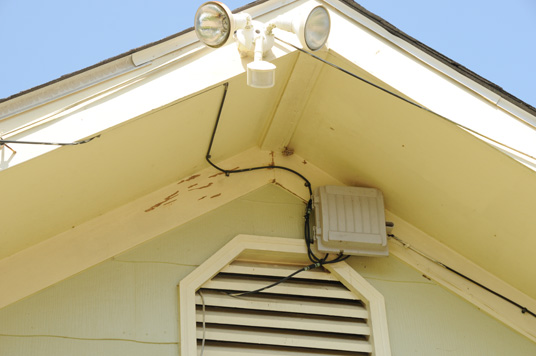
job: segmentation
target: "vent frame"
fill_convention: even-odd
[[[181,281],[178,287],[179,297],[180,326],[179,335],[181,355],[198,355],[197,337],[196,304],[200,304],[200,297],[196,292],[200,289],[211,291],[223,288],[218,278],[212,279],[221,273],[224,278],[235,273],[248,273],[244,268],[251,268],[251,262],[256,268],[255,275],[269,275],[273,278],[285,276],[305,265],[309,265],[305,243],[301,240],[284,238],[247,235],[238,235]],[[308,287],[308,280],[320,279],[333,286],[337,298],[359,299],[364,311],[358,311],[359,324],[357,329],[370,331],[367,341],[371,346],[365,353],[351,353],[358,355],[391,355],[388,334],[384,300],[382,295],[345,262],[325,266],[325,272],[311,271],[303,272],[296,276],[297,281],[283,287],[290,288],[293,294],[296,288]],[[278,291],[274,289],[255,295],[253,299],[263,299],[280,293],[286,296],[288,289]],[[283,354],[308,354],[307,350],[296,344],[296,353],[280,353]],[[318,353],[324,355],[347,355],[348,353],[333,352]],[[296,298],[306,298],[298,292]],[[205,356],[210,355],[205,348]],[[258,271],[263,268],[268,272]],[[230,300],[235,298],[224,296]],[[339,289],[338,284],[344,287]]]

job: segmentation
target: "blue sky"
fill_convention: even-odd
[[[109,0],[50,0],[44,1],[0,0],[0,98],[9,96],[135,48],[171,35],[191,26],[196,9],[204,1],[138,0],[123,1]],[[536,107],[536,65],[536,0],[363,0],[357,0],[359,4],[388,21],[406,33],[500,86],[512,94]],[[224,1],[232,10],[251,1]]]

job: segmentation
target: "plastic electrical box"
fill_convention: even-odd
[[[329,253],[342,253],[346,255],[375,256],[388,256],[386,225],[382,191],[374,188],[330,186],[323,186],[316,189],[313,196],[315,219],[315,241],[314,245],[318,252]]]

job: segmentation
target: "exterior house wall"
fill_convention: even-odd
[[[302,238],[304,204],[299,199],[274,185],[268,185],[129,251],[16,303],[0,310],[0,356],[11,355],[178,355],[178,324],[177,283],[237,234],[248,234]],[[536,345],[428,279],[395,257],[384,258],[350,258],[347,262],[385,296],[392,355],[536,355]]]

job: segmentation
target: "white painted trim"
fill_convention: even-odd
[[[373,319],[371,337],[371,342],[374,347],[374,355],[390,355],[391,351],[388,331],[387,318],[384,297],[359,274],[345,263],[328,264],[324,267],[331,272],[335,276],[349,289],[354,293],[358,295],[363,295],[367,301],[367,306]]]
[[[0,122],[20,113],[37,107],[46,103],[68,95],[91,87],[108,79],[125,74],[137,68],[133,65],[131,56],[126,56],[107,63],[103,64],[95,68],[90,69],[78,74],[48,85],[42,88],[36,89],[28,93],[0,103]]]
[[[21,109],[16,116],[10,116],[0,121],[0,134],[4,139],[49,142],[72,142],[94,136],[112,127],[156,109],[160,108],[216,85],[238,75],[242,74],[245,70],[235,45],[231,44],[215,50],[202,45],[196,38],[192,31],[183,35],[133,54],[128,57],[130,71],[124,75],[111,75],[110,80],[99,80],[97,68],[89,71],[87,75],[97,75],[91,87],[52,99],[40,96],[38,102],[27,109]],[[17,153],[2,169],[9,168],[58,148],[54,146],[26,146],[17,146]],[[270,1],[247,10],[255,17],[265,15],[274,16],[280,8],[294,2],[289,0],[283,1]],[[270,59],[275,59],[294,51],[275,45],[271,52]],[[177,85],[177,83],[188,83],[188,85]]]
[[[181,35],[117,59],[111,62],[106,63],[73,76],[59,81],[15,98],[0,103],[0,120],[39,106],[73,93],[82,91],[93,85],[98,84],[111,78],[119,76],[169,54],[186,48],[193,44],[197,44],[196,49],[204,48],[195,35],[194,31],[190,31]],[[295,2],[295,0],[281,0],[277,1],[269,1],[250,8],[246,10],[254,18],[264,15]]]
[[[180,187],[179,181],[58,235],[9,257],[0,260],[0,308],[24,298],[170,230],[247,193],[267,184],[275,183],[304,200],[309,198],[304,182],[289,172],[276,170],[262,170],[226,177],[212,168],[207,168],[187,178],[202,187],[212,183],[209,187],[191,192],[183,191]],[[440,284],[530,339],[536,342],[536,319],[520,312],[518,308],[423,258],[393,241],[389,241],[390,252]],[[386,219],[395,223],[395,234],[418,249],[501,294],[505,295],[532,310],[536,310],[536,301],[491,274],[387,210]],[[325,185],[345,185],[296,154],[287,157],[253,148],[243,153],[220,163],[224,168],[249,167],[273,163],[294,169],[309,179],[314,187]],[[154,207],[149,213],[144,211]],[[179,195],[173,195],[178,189]]]
[[[195,292],[206,282],[235,260],[244,251],[252,251],[260,253],[267,252],[273,252],[295,254],[297,259],[301,260],[308,254],[304,241],[300,239],[246,235],[238,235],[182,280],[179,285],[180,332],[179,336],[181,351],[181,355],[195,355],[197,351],[196,335],[195,302]],[[370,341],[374,349],[373,356],[387,356],[391,355],[386,313],[384,298],[379,292],[345,262],[324,266],[331,273],[353,293],[357,295],[367,307],[369,315],[369,321],[372,327],[372,336]]]
[[[132,61],[135,66],[139,66],[152,61],[156,59],[164,56],[175,51],[182,49],[190,45],[195,43],[199,43],[199,48],[202,47],[197,38],[194,31],[190,31],[179,36],[173,38],[166,41],[141,50],[132,54]]]
[[[536,126],[536,117],[523,109],[473,80],[465,76],[446,64],[433,57],[429,54],[398,37],[388,32],[385,28],[361,14],[339,0],[319,0],[331,6],[345,15],[387,40],[412,56],[449,77],[472,91],[488,101],[493,103],[509,113],[534,127]]]
[[[399,46],[400,39],[390,37],[386,40],[380,37],[381,35],[368,28],[372,23],[362,15],[343,4],[332,2],[343,10],[331,8],[332,25],[329,46],[334,55],[352,63],[378,79],[377,83],[381,86],[399,93],[440,116],[470,129],[514,149],[536,157],[536,128],[511,113],[505,111],[496,105],[497,97],[493,102],[481,96],[476,96],[474,90],[434,67],[435,62],[431,64],[421,59],[418,55]],[[349,36],[356,45],[347,45]]]
[[[304,200],[308,199],[308,192],[302,180],[297,178],[290,172],[275,170],[259,170],[227,177],[213,168],[209,167],[118,208],[57,235],[15,254],[0,260],[0,308],[15,302],[108,259],[187,222],[262,186],[275,183]],[[303,159],[297,156],[283,157],[257,148],[253,148],[237,156],[218,163],[222,167],[230,169],[237,167],[249,167],[274,163],[278,165],[291,166],[310,178],[313,185],[333,184],[335,180],[310,163],[304,164]],[[196,182],[195,190],[187,188]]]
[[[322,68],[321,62],[302,53],[300,53],[294,66],[294,68],[279,102],[271,123],[265,135],[260,149],[281,152],[289,143],[302,117],[303,112],[308,102],[309,97],[316,83]],[[323,52],[318,55],[325,57],[328,52]]]
[[[63,105],[53,102],[40,108],[39,114],[30,111],[0,123],[0,133],[4,133],[3,139],[54,142],[72,142],[89,137],[153,110],[160,108],[212,87],[214,83],[223,82],[244,72],[241,60],[233,46],[226,46],[215,51],[199,46],[192,49],[188,48],[171,59],[162,63],[154,63],[129,76],[116,78],[115,82],[110,85],[104,84],[93,92],[60,99]],[[3,169],[11,167],[56,149],[56,146],[28,145],[19,145],[17,149],[17,153],[9,163],[9,167],[2,167]],[[223,71],[212,66],[215,60],[228,70]],[[288,52],[272,51],[279,57]],[[186,86],[177,86],[178,82],[190,83]],[[6,131],[12,134],[5,135]]]
[[[248,174],[236,175],[231,179],[210,167],[127,204],[6,258],[0,260],[0,308],[17,301],[123,252],[139,244],[168,231],[273,181],[274,177],[273,172],[266,170],[255,171]],[[250,166],[255,162],[269,163],[269,153],[255,149],[220,163],[229,168]],[[198,184],[193,188],[187,188],[193,184]]]

